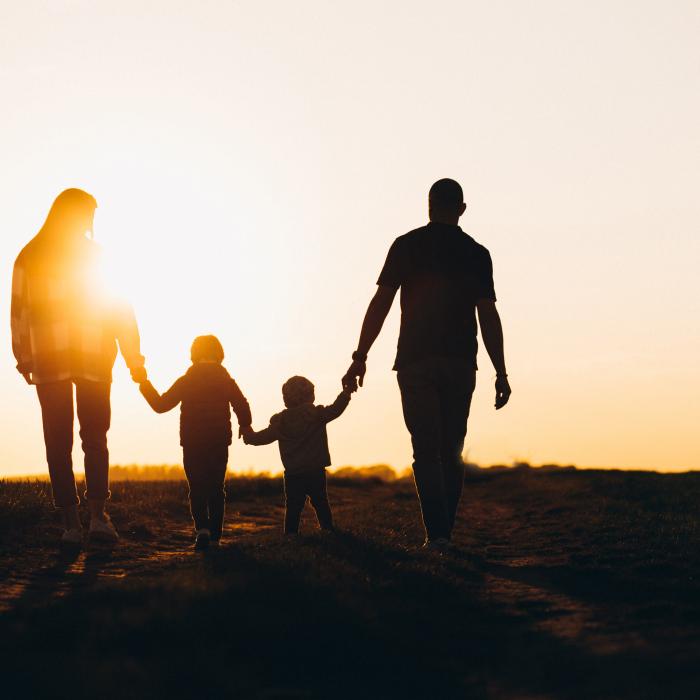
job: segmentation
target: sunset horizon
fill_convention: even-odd
[[[279,3],[273,16],[248,3],[162,14],[159,2],[142,9],[121,5],[119,13],[77,2],[52,4],[33,13],[30,3],[9,9],[4,27],[2,86],[8,105],[0,132],[5,158],[2,257],[2,286],[8,291],[15,256],[40,228],[54,198],[66,187],[80,187],[97,198],[94,234],[135,310],[149,374],[161,392],[189,367],[188,349],[195,335],[214,332],[224,344],[226,368],[249,395],[256,429],[283,406],[279,387],[290,375],[303,374],[315,381],[319,402],[332,402],[355,346],[362,317],[392,240],[428,222],[427,189],[442,176],[460,181],[468,206],[460,227],[491,251],[513,398],[504,411],[493,411],[493,372],[480,340],[479,367],[464,458],[482,464],[522,461],[665,470],[700,469],[697,441],[700,339],[697,278],[698,160],[694,157],[700,102],[686,85],[697,55],[691,2],[663,9],[651,2],[631,20],[625,12],[542,3],[531,9],[443,5],[449,23],[420,3],[395,14],[392,3],[372,8],[372,23],[365,23],[362,3],[351,12],[308,1],[297,10]],[[335,463],[410,465],[411,455],[392,366],[398,334],[398,298],[369,357],[366,386],[331,430]],[[177,416],[150,413],[119,359],[115,368],[110,454],[114,463],[178,463]],[[13,368],[7,302],[0,338],[4,345],[2,422],[11,429],[0,447],[0,476],[39,470],[43,460],[39,405]],[[236,441],[229,462],[234,470],[280,465],[274,446],[255,448]],[[430,51],[414,52],[427,38]]]
[[[588,1],[253,0],[23,0],[0,9],[0,192],[0,286],[6,295],[0,313],[0,646],[2,698],[140,700],[211,698],[326,700],[589,700],[696,699],[700,685],[700,196],[700,4],[695,0]]]

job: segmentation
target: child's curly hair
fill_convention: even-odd
[[[191,361],[194,363],[204,361],[223,362],[224,356],[224,351],[220,342],[216,336],[212,335],[197,336],[191,345]]]
[[[284,403],[287,408],[295,407],[305,403],[313,403],[315,396],[314,386],[312,382],[306,378],[301,376],[293,376],[283,384],[282,391]]]

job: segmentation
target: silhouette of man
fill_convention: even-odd
[[[457,226],[459,219],[466,209],[461,186],[455,180],[443,179],[434,183],[429,192],[429,224],[395,239],[377,283],[378,288],[366,311],[357,349],[352,356],[352,363],[343,379],[343,386],[354,391],[363,384],[368,353],[381,330],[397,291],[401,287],[401,326],[395,363],[405,422],[411,435],[414,455],[413,472],[426,532],[426,547],[441,549],[449,543],[464,482],[463,448],[471,400],[476,378],[477,334],[476,309],[484,343],[497,374],[495,408],[506,406],[511,393],[504,358],[502,325],[497,311],[490,253]]]
[[[118,535],[105,511],[105,502],[109,498],[107,433],[111,420],[110,397],[112,369],[117,353],[117,342],[135,380],[145,379],[144,359],[141,354],[138,330],[131,308],[112,299],[106,291],[99,272],[99,247],[85,235],[92,232],[96,201],[90,194],[78,189],[67,189],[56,198],[40,231],[19,254],[13,269],[11,316],[12,344],[18,370],[29,384],[35,384],[41,408],[46,453],[55,505],[62,511],[65,529],[61,540],[67,545],[80,545],[82,534],[77,506],[79,502],[73,471],[72,458],[74,412],[73,397],[74,385],[82,446],[85,456],[86,495],[91,515],[90,538],[115,541]]]

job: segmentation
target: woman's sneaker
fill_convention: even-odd
[[[194,547],[195,551],[201,551],[205,550],[209,548],[210,540],[210,530],[203,528],[196,531],[196,537]]]
[[[64,530],[64,531],[61,537],[61,545],[65,547],[74,548],[82,546],[83,536],[83,532],[81,528],[72,528]]]
[[[107,543],[112,544],[118,542],[119,536],[109,516],[105,514],[103,519],[95,517],[91,518],[89,529],[89,537],[91,541]]]

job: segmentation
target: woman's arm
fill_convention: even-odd
[[[122,302],[116,304],[114,309],[115,319],[115,334],[122,354],[134,380],[139,381],[143,375],[144,359],[140,349],[140,338],[137,324],[133,309],[129,304]]]
[[[23,267],[16,263],[13,271],[11,305],[11,321],[12,349],[17,362],[17,369],[24,377],[27,382],[31,384],[32,354],[30,338],[26,286],[26,273]]]
[[[235,381],[231,379],[231,387],[229,397],[229,401],[233,410],[237,417],[239,425],[242,431],[250,428],[252,421],[252,417],[249,403]]]

